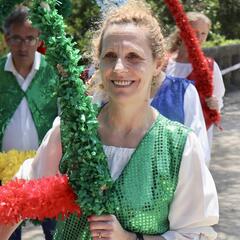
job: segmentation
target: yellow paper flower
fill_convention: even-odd
[[[19,168],[26,159],[34,157],[36,153],[36,151],[23,151],[11,150],[7,152],[0,152],[0,179],[2,182],[2,184],[4,184],[11,180],[13,177],[17,172]]]

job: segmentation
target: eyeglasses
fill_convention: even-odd
[[[17,37],[18,36],[14,37],[15,36],[9,38],[9,43],[14,46],[18,46],[24,43],[25,44],[28,46],[35,46],[38,40],[39,39],[31,36],[30,36],[24,39],[25,38]]]

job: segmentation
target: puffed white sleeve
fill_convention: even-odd
[[[43,140],[40,146],[37,151],[36,156],[33,158],[27,159],[21,166],[19,170],[15,176],[16,178],[27,179],[25,180],[35,179],[48,176],[53,176],[59,173],[59,163],[62,156],[62,150],[60,132],[60,118],[58,117],[54,120],[52,128],[48,131]]]
[[[213,73],[213,83],[214,87],[213,91],[213,95],[217,97],[219,104],[219,110],[221,110],[223,106],[223,99],[225,92],[225,88],[221,71],[217,63],[214,60]]]
[[[170,207],[169,218],[170,226],[170,230],[162,235],[166,240],[211,240],[216,239],[216,234],[211,225],[218,224],[219,214],[218,198],[215,185],[212,177],[208,169],[204,163],[201,148],[199,148],[199,141],[194,133],[192,131],[188,136],[183,154],[180,169],[178,182],[173,201]]]
[[[190,84],[189,84],[185,92],[184,97],[184,125],[190,128],[195,132],[199,139],[204,153],[204,158],[207,165],[208,167],[211,158],[211,154],[206,127],[204,118],[200,101],[198,93],[194,85]]]

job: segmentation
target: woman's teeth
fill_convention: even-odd
[[[115,84],[113,85],[120,86],[128,86],[133,82],[131,81],[127,81],[123,80],[125,81],[121,80],[116,80],[112,82]]]

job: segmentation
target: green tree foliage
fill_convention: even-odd
[[[196,11],[201,12],[207,15],[211,20],[213,24],[212,29],[213,33],[220,33],[220,26],[217,13],[218,13],[219,9],[219,0],[181,0],[182,3],[185,11]],[[149,2],[153,8],[154,12],[156,12],[158,17],[162,23],[164,27],[166,35],[167,34],[168,34],[172,31],[175,26],[175,25],[174,21],[167,8],[164,2],[164,0],[147,0],[147,2]]]
[[[90,44],[90,40],[94,31],[95,26],[99,20],[100,16],[100,10],[95,1],[96,0],[72,0],[72,11],[71,15],[67,19],[66,17],[67,31],[68,33],[73,36],[78,45],[82,52],[89,52]]]
[[[219,0],[220,7],[221,11],[219,11],[219,19],[221,23],[222,26],[221,31],[227,38],[234,38],[232,39],[240,38],[240,0]]]
[[[82,52],[88,51],[90,47],[90,40],[94,31],[96,24],[101,16],[100,10],[95,1],[96,0],[72,0],[72,15],[65,19],[68,26],[68,33],[73,36]],[[199,11],[203,12],[208,15],[213,22],[214,29],[213,30],[214,32],[218,32],[219,26],[217,15],[219,8],[218,0],[182,0],[182,2],[186,11]],[[151,6],[156,15],[162,24],[164,30],[164,34],[167,35],[174,30],[175,25],[174,21],[167,8],[163,0],[146,0]]]
[[[1,31],[0,33],[0,56],[5,55],[7,52],[7,46],[5,42],[3,33]]]
[[[58,4],[56,7],[56,8],[58,11],[58,13],[64,17],[66,17],[70,15],[71,15],[72,8],[72,4],[70,0],[58,0],[59,3]]]

